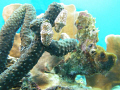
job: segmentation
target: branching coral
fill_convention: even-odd
[[[51,44],[48,46],[44,46],[41,41],[41,34],[40,36],[41,28],[40,29],[41,25],[45,20],[47,20],[50,22],[51,26],[54,26],[54,22],[56,18],[63,8],[62,6],[56,3],[52,3],[49,7],[47,11],[45,12],[44,17],[43,17],[39,19],[35,19],[36,13],[35,15],[35,10],[33,6],[29,4],[25,4],[20,6],[10,17],[5,23],[2,28],[0,32],[0,74],[0,90],[7,90],[11,88],[13,86],[27,74],[33,67],[41,56],[45,50],[54,55],[61,56],[66,54],[74,49],[75,49],[76,44],[76,40],[72,39],[64,40],[60,41],[56,41],[52,40]],[[21,38],[21,55],[18,61],[16,62],[11,66],[4,70],[6,62],[7,57],[12,46],[14,37],[16,32],[20,27],[22,24],[22,29],[20,34]],[[34,39],[33,37],[34,35]]]

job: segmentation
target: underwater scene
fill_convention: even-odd
[[[120,31],[119,33],[120,27],[120,0],[2,0],[0,8],[0,42],[0,90],[120,90]]]

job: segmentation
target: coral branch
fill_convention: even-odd
[[[32,5],[28,4],[24,4],[26,5],[22,5],[21,7],[18,7],[23,10],[24,12],[25,10],[25,14],[23,24],[21,28],[20,34],[21,40],[21,54],[24,53],[25,49],[28,48],[28,47],[30,44],[32,40],[33,36],[33,34],[29,27],[30,26],[30,22],[34,19],[36,18],[36,13],[35,9]]]
[[[14,37],[16,32],[22,24],[24,19],[25,13],[25,6],[21,6],[24,7],[22,9],[20,8],[15,11],[9,18],[5,23],[1,29],[0,34],[0,73],[3,72],[6,62],[7,56],[8,55],[11,48],[12,48]]]
[[[30,46],[25,53],[21,55],[20,59],[17,61],[19,62],[17,62],[11,66],[0,75],[0,90],[6,90],[10,88],[14,85],[24,77],[29,71],[30,70],[32,69],[35,64],[36,64],[38,60],[41,56],[43,54],[44,50],[41,44],[40,39],[36,36],[35,40]]]
[[[5,90],[10,88],[20,80],[24,76],[29,72],[37,62],[39,58],[43,53],[44,51],[42,47],[41,46],[40,38],[41,37],[37,38],[37,35],[34,41],[26,51],[25,53],[21,55],[20,59],[13,65],[3,72],[0,76],[0,90]],[[1,60],[5,60],[3,61],[5,62],[6,59],[10,49],[11,49],[14,37],[15,34],[19,27],[22,25],[24,19],[24,25],[29,22],[30,22],[29,18],[33,18],[30,14],[26,13],[26,7],[28,8],[32,6],[28,4],[24,4],[26,5],[23,5],[14,12],[11,17],[7,20],[5,24],[2,28],[0,35],[1,39],[0,42],[3,44],[0,44],[1,46],[0,45],[1,51],[2,53],[0,55],[2,55],[1,58],[2,56]],[[1,67],[2,69],[4,64],[3,63],[0,63],[1,65]],[[30,17],[26,19],[23,18],[26,17]],[[21,40],[24,42],[26,42],[23,39]],[[5,53],[4,53],[2,49],[4,49]],[[6,48],[1,48],[4,46]],[[4,70],[0,69],[2,71]],[[28,12],[31,13],[33,12]],[[27,27],[29,28],[28,25]],[[23,32],[22,34],[24,35]],[[27,68],[26,66],[27,64]],[[29,15],[26,15],[27,14]]]
[[[52,54],[59,56],[65,55],[66,54],[74,49],[75,49],[76,43],[77,42],[73,39],[66,40],[56,41],[53,40],[49,46],[45,46],[42,44],[40,32],[41,32],[41,24],[46,20],[50,21],[51,26],[54,26],[54,24],[53,24],[55,19],[62,9],[63,9],[61,5],[56,3],[54,3],[50,5],[49,8],[46,12],[44,17],[39,19],[35,19],[35,10],[32,5],[28,4],[25,4],[19,7],[11,16],[6,22],[5,24],[2,28],[0,32],[0,74],[0,90],[7,90],[11,88],[12,87],[28,73],[38,61],[41,56],[45,50],[49,51]],[[22,47],[24,47],[21,53],[21,55],[18,61],[13,64],[13,65],[9,67],[4,71],[3,67],[4,68],[5,67],[7,56],[8,55],[13,43],[13,40],[16,32],[20,27],[23,23],[22,29],[20,34],[21,34]],[[33,32],[33,36],[31,36],[31,29]],[[33,40],[30,38],[34,36],[34,38]],[[49,36],[49,31],[48,34]],[[47,37],[43,38],[44,39]]]
[[[55,1],[54,3],[50,4],[47,11],[45,12],[44,17],[45,18],[49,20],[52,26],[55,26],[53,25],[56,18],[61,11],[62,11],[63,7],[59,4],[58,5]]]
[[[77,47],[75,47],[77,43],[75,39],[66,39],[58,41],[53,40],[49,46],[44,49],[47,51],[52,55],[61,56],[65,55],[69,52],[70,52],[76,48]]]

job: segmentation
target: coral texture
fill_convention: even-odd
[[[113,53],[117,56],[117,60],[116,63],[112,69],[105,75],[99,75],[101,74],[93,75],[93,76],[89,78],[90,77],[87,78],[88,84],[92,86],[93,87],[98,87],[102,89],[103,90],[109,90],[113,87],[117,85],[120,85],[120,71],[119,73],[120,69],[120,68],[117,67],[120,67],[120,52],[119,54],[120,50],[119,47],[120,49],[120,35],[116,35],[110,34],[112,35],[108,35],[105,37],[105,41],[107,46],[106,51],[112,53]],[[92,82],[91,84],[91,80],[93,80]]]
[[[43,22],[41,25],[41,33],[40,31],[41,36],[41,40],[43,44],[43,45],[48,46],[50,45],[53,38],[53,33],[54,35],[51,24],[50,23],[46,21],[47,22]]]
[[[102,90],[111,90],[111,88],[117,85],[120,85],[120,71],[119,73],[120,69],[120,68],[117,67],[120,67],[120,52],[119,54],[120,50],[119,47],[120,49],[120,35],[116,35],[110,34],[111,35],[107,35],[105,38],[105,41],[107,46],[106,51],[110,53],[114,53],[117,57],[117,59],[116,63],[112,69],[107,73],[104,75],[99,74],[95,74],[89,77],[87,77],[87,84],[93,87],[97,87],[101,89]]]
[[[74,80],[74,79],[77,74],[84,75],[92,75],[96,73],[100,73],[105,74],[113,67],[117,59],[116,55],[115,54],[106,52],[102,47],[96,45],[96,44],[98,41],[98,30],[95,26],[95,19],[90,14],[85,11],[81,11],[83,12],[80,12],[78,18],[75,23],[76,26],[78,30],[76,36],[78,42],[76,50],[71,53],[71,58],[64,62],[62,62],[58,65],[59,66],[55,68],[57,74],[58,73],[65,79],[69,81],[71,78],[73,82]]]
[[[67,9],[66,11],[65,9],[61,11],[57,17],[55,21],[55,30],[56,32],[60,32],[60,30],[66,25],[67,13]]]
[[[60,33],[55,32],[54,27],[53,30],[54,34],[53,39],[58,40],[59,38],[63,38],[63,37],[62,34],[63,36],[62,32],[67,33],[71,38],[75,38],[75,35],[77,31],[77,29],[74,24],[75,20],[77,19],[78,13],[78,11],[77,13],[74,5],[66,5],[62,4],[65,10],[67,10],[67,17],[66,26],[65,26],[61,29]],[[9,55],[15,57],[19,58],[20,56],[20,46],[21,40],[20,39],[20,35],[19,34],[20,34],[20,33],[15,36],[13,45]],[[11,4],[6,6],[5,6],[3,10],[3,17],[5,21],[6,21],[13,12],[14,11],[20,6],[23,4]],[[43,13],[38,16],[36,17],[38,18],[42,18],[40,17],[44,16],[44,13]]]
[[[78,16],[78,12],[76,12],[76,9],[74,5],[73,4],[69,5],[65,5],[63,4],[65,10],[67,10],[67,17],[66,26],[65,26],[61,29],[60,33],[55,32],[55,31],[54,29],[54,34],[53,39],[57,40],[55,39],[57,39],[58,41],[61,35],[61,33],[67,33],[70,37],[71,38],[75,38],[75,34],[77,33],[77,29],[75,25],[74,24],[74,23]]]
[[[6,21],[16,9],[22,5],[23,4],[12,4],[8,5],[4,7],[2,15],[4,19],[4,21]]]
[[[63,41],[54,41],[54,39],[48,47],[47,47],[42,44],[41,39],[40,31],[41,31],[40,27],[43,21],[47,19],[48,20],[49,20],[51,25],[54,26],[54,21],[57,16],[63,8],[60,4],[54,3],[52,3],[49,7],[47,11],[45,13],[43,18],[37,19],[37,22],[34,21],[36,21],[35,17],[36,16],[34,7],[32,5],[28,4],[21,5],[9,18],[5,23],[1,29],[0,34],[0,74],[0,89],[3,90],[7,90],[11,88],[13,86],[27,74],[33,67],[38,61],[41,56],[45,50],[49,51],[50,53],[55,55],[60,56],[64,55],[71,51],[75,49],[75,46],[76,40],[72,39],[69,39],[69,41],[61,40]],[[11,66],[4,70],[6,62],[7,57],[12,46],[14,38],[16,32],[20,27],[22,25],[20,36],[21,36],[21,55],[18,61],[16,62]],[[65,46],[68,46],[72,48],[68,48]],[[33,20],[34,18],[35,20]],[[53,49],[54,47],[54,51]],[[50,50],[51,49],[53,50]]]
[[[22,6],[18,8],[23,11],[24,13],[25,11],[24,16],[24,20],[22,20],[23,22],[20,33],[21,41],[21,54],[24,53],[26,48],[28,48],[32,41],[33,32],[31,31],[29,27],[30,27],[30,22],[36,18],[36,13],[35,8],[31,5],[26,6],[25,8],[23,7],[21,7],[25,5],[22,5]]]

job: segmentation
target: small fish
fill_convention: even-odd
[[[80,86],[81,87],[86,87],[87,84],[86,79],[84,75],[76,75],[75,80]]]

